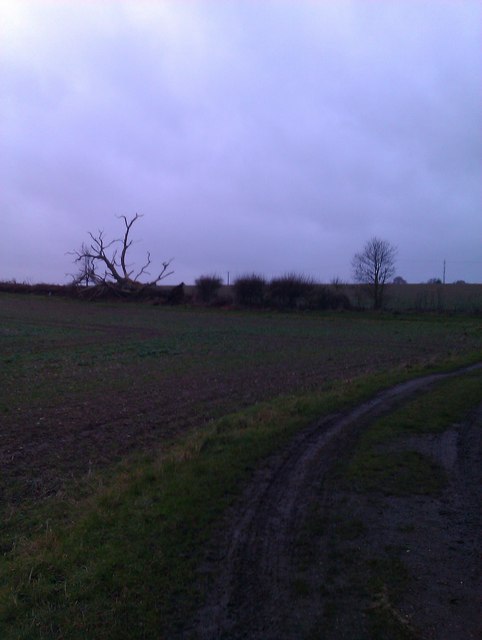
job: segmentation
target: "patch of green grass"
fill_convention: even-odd
[[[431,458],[416,451],[404,449],[404,439],[411,436],[440,433],[451,427],[458,420],[479,403],[482,396],[482,370],[478,369],[459,378],[449,379],[439,383],[436,388],[424,392],[397,410],[378,420],[367,428],[360,437],[355,450],[345,467],[344,473],[345,479],[357,491],[379,491],[390,495],[436,494],[445,486],[446,476],[444,469]]]
[[[362,445],[371,444],[379,444],[387,441],[391,441],[398,437],[404,437],[412,435],[442,432],[466,414],[482,397],[482,370],[478,369],[459,378],[449,379],[442,381],[433,389],[423,392],[400,409],[379,420],[364,433],[361,441]]]
[[[379,605],[368,611],[369,625],[369,640],[419,640],[420,636],[417,632],[401,615],[389,602],[382,602]]]
[[[312,590],[311,586],[309,584],[305,579],[301,578],[297,578],[292,581],[292,592],[295,597],[306,597],[310,595]]]
[[[368,562],[367,573],[367,584],[369,591],[377,596],[387,589],[391,598],[397,599],[403,592],[410,582],[411,578],[406,566],[400,558],[397,550],[391,549],[385,547],[386,556],[374,557]]]
[[[371,451],[358,452],[346,469],[346,477],[352,485],[354,489],[361,492],[370,491],[381,491],[385,494],[398,496],[420,494],[436,494],[444,487],[446,480],[446,475],[442,467],[434,462],[431,458],[414,451],[405,451],[381,453]]]
[[[403,533],[413,533],[416,529],[415,525],[412,523],[405,523],[407,524],[400,525],[398,528],[399,531]]]
[[[334,638],[343,637],[355,637],[360,640],[392,640],[415,640],[416,636],[412,628],[399,612],[396,605],[404,591],[409,587],[412,577],[405,564],[400,558],[400,550],[388,547],[381,549],[379,556],[368,556],[364,549],[356,546],[338,536],[336,527],[332,527],[328,541],[331,551],[327,558],[328,565],[322,592],[323,596],[325,620],[322,637]],[[338,522],[342,521],[342,511],[338,511]],[[350,519],[347,511],[346,520]]]
[[[350,519],[341,519],[333,525],[337,536],[342,540],[352,541],[357,539],[364,533],[365,527],[363,521],[357,518],[352,518]]]
[[[412,578],[404,563],[400,559],[395,553],[381,557],[372,558],[367,567],[367,588],[373,599],[366,610],[368,621],[367,629],[371,640],[416,640],[419,636],[406,618],[400,613],[395,603],[399,601],[403,593],[408,587]]]

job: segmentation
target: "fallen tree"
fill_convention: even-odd
[[[124,237],[108,241],[100,229],[96,235],[89,231],[90,243],[83,243],[80,249],[70,253],[75,256],[75,263],[79,265],[79,271],[73,278],[73,285],[86,285],[85,292],[90,297],[101,297],[105,295],[128,296],[142,296],[147,294],[164,279],[174,272],[169,270],[172,259],[162,262],[155,278],[145,281],[141,281],[142,277],[151,275],[148,269],[152,263],[150,252],[147,252],[147,258],[144,264],[136,270],[128,261],[128,253],[133,241],[130,235],[133,224],[143,216],[137,214],[129,220],[126,216],[118,216],[124,223]]]

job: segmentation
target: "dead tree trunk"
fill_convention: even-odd
[[[77,284],[81,274],[84,281],[87,276],[84,265],[88,265],[88,277],[100,288],[106,288],[119,295],[141,294],[144,290],[157,286],[159,282],[173,273],[169,268],[172,260],[162,262],[161,267],[155,278],[147,281],[140,281],[141,276],[150,275],[148,269],[151,264],[151,255],[148,251],[146,262],[137,270],[127,263],[128,252],[133,242],[130,236],[132,225],[143,216],[137,214],[129,220],[126,216],[118,216],[123,220],[125,229],[123,237],[109,241],[105,240],[104,231],[100,231],[95,235],[89,231],[90,244],[83,244],[80,250],[72,252],[75,257],[75,262],[81,264],[81,273],[77,278]],[[99,273],[103,268],[103,274]]]

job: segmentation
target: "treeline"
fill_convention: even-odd
[[[0,281],[0,292],[11,293],[19,293],[43,295],[53,295],[67,297],[76,297],[78,293],[78,288],[74,285],[70,284],[66,285],[51,284],[43,283],[35,285],[23,282],[21,283],[14,280],[7,281]]]
[[[75,283],[71,283],[64,285],[51,284],[43,283],[39,284],[19,283],[15,281],[0,281],[0,292],[32,294],[75,298],[89,300],[122,300],[162,302],[173,304],[178,304],[186,301],[184,289],[184,283],[171,287],[137,283],[135,287],[125,290],[114,283],[106,282],[88,286]]]
[[[289,273],[272,279],[268,281],[261,275],[253,273],[236,278],[231,288],[229,297],[231,302],[241,307],[258,308],[329,310],[348,309],[352,306],[348,297],[335,286],[321,285],[311,278],[306,276],[293,273]],[[222,292],[222,279],[216,276],[202,276],[196,280],[195,293],[196,298],[206,304],[223,304],[225,296]]]
[[[290,273],[269,281],[259,274],[244,275],[236,279],[231,287],[225,287],[220,277],[213,275],[202,276],[197,279],[194,286],[186,286],[182,283],[172,287],[167,286],[139,285],[134,291],[131,287],[128,293],[114,285],[107,283],[90,286],[76,284],[60,285],[18,283],[14,281],[0,282],[0,291],[11,293],[25,293],[43,295],[51,295],[92,300],[115,299],[145,301],[155,304],[190,304],[212,306],[236,306],[250,308],[300,309],[324,310],[351,309],[352,305],[347,295],[341,291],[337,285],[329,286],[319,284],[307,276]]]
[[[83,285],[30,284],[13,281],[0,281],[0,292],[44,295],[89,300],[107,300],[136,301],[156,305],[174,305],[181,304],[201,306],[307,310],[334,310],[353,309],[362,310],[371,308],[371,298],[366,286],[340,283],[336,281],[329,285],[321,284],[304,275],[290,274],[268,280],[256,273],[239,277],[229,286],[224,285],[221,278],[215,275],[200,276],[194,285],[180,284],[176,286],[160,285],[154,286],[140,285],[134,290],[130,289],[128,293],[111,284]],[[389,311],[407,312],[482,313],[482,284],[447,284],[387,285],[383,308]]]

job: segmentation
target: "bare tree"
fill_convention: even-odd
[[[124,223],[125,230],[122,238],[107,241],[102,230],[95,235],[89,231],[90,244],[83,243],[81,249],[73,252],[76,261],[80,266],[78,275],[74,278],[74,282],[83,282],[87,284],[91,282],[114,289],[121,293],[127,294],[140,291],[145,288],[155,286],[162,280],[174,272],[168,270],[172,260],[161,263],[161,267],[155,278],[142,283],[139,279],[143,276],[151,275],[147,269],[151,264],[151,257],[148,251],[146,261],[137,271],[128,261],[128,252],[133,242],[129,235],[135,222],[143,216],[137,214],[129,220],[126,216],[118,216]]]
[[[74,286],[83,285],[88,287],[94,284],[99,284],[102,280],[96,272],[96,265],[95,260],[87,255],[89,252],[89,247],[83,243],[80,251],[74,253],[79,257],[74,261],[80,265],[76,274],[71,274],[72,278],[72,283]]]
[[[382,308],[385,284],[395,274],[395,260],[398,249],[387,241],[374,237],[366,243],[362,252],[355,255],[352,261],[353,272],[355,281],[367,285],[372,298],[374,309]]]

